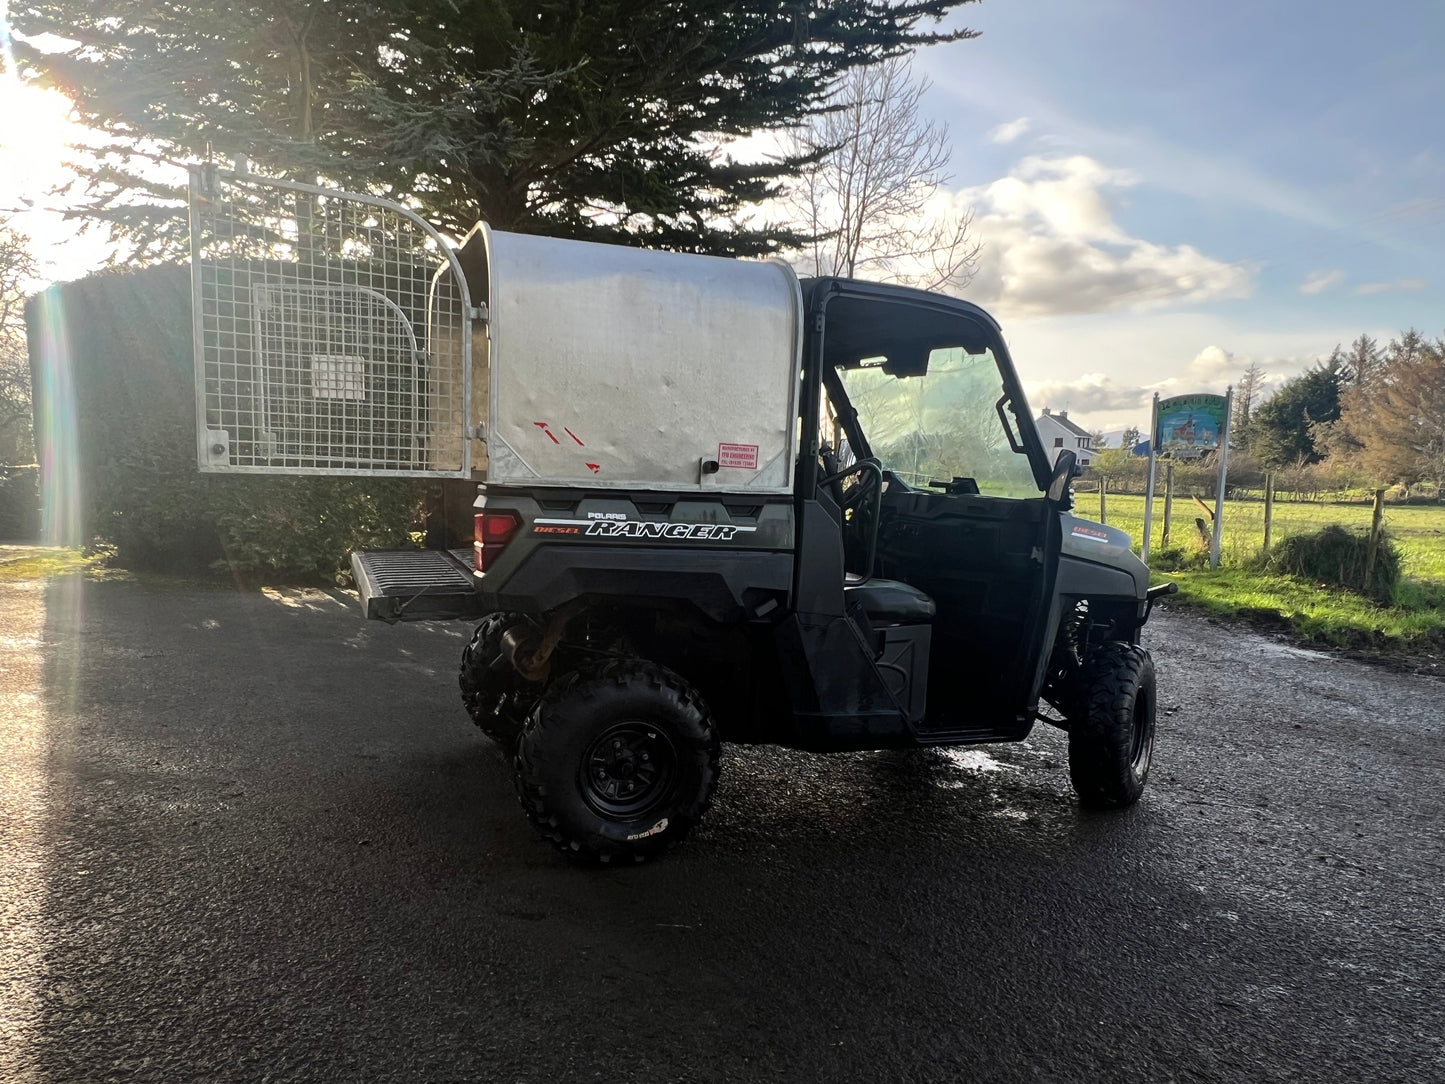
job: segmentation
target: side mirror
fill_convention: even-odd
[[[1058,455],[1046,494],[1046,497],[1050,502],[1065,508],[1072,506],[1070,491],[1071,482],[1077,472],[1077,457],[1072,450],[1064,449]]]

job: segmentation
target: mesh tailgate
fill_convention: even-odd
[[[202,470],[258,473],[462,476],[469,472],[467,433],[473,309],[456,259],[436,231],[407,209],[381,200],[199,167],[192,171],[191,208],[199,463]]]

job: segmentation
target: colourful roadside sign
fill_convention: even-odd
[[[1214,530],[1210,546],[1210,568],[1218,568],[1219,562],[1223,509],[1227,483],[1229,421],[1232,404],[1232,386],[1224,396],[1209,394],[1186,395],[1161,400],[1156,393],[1153,400],[1153,436],[1149,443],[1144,528],[1140,556],[1148,563],[1152,529],[1157,459],[1161,456],[1183,459],[1193,459],[1215,449],[1218,469],[1215,497]]]
[[[1225,428],[1229,408],[1226,396],[1207,394],[1194,394],[1159,400],[1155,420],[1157,454],[1185,458],[1191,458],[1218,447]]]

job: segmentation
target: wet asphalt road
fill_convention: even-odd
[[[72,578],[0,585],[0,1080],[837,1081],[1445,1080],[1445,856],[1442,852],[1443,683],[1289,649],[1261,637],[1166,612],[1150,628],[1164,707],[1154,777],[1141,805],[1120,815],[1084,815],[1070,797],[1061,735],[1042,727],[1028,744],[955,754],[814,756],[728,746],[717,801],[706,825],[662,863],[602,874],[571,869],[534,837],[515,804],[508,766],[467,723],[453,684],[463,627],[365,625],[342,598],[311,591],[277,595]]]

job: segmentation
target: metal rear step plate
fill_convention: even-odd
[[[470,549],[447,550],[355,551],[351,556],[352,569],[366,618],[393,622],[405,620],[439,620],[479,617],[485,613],[473,582]]]

